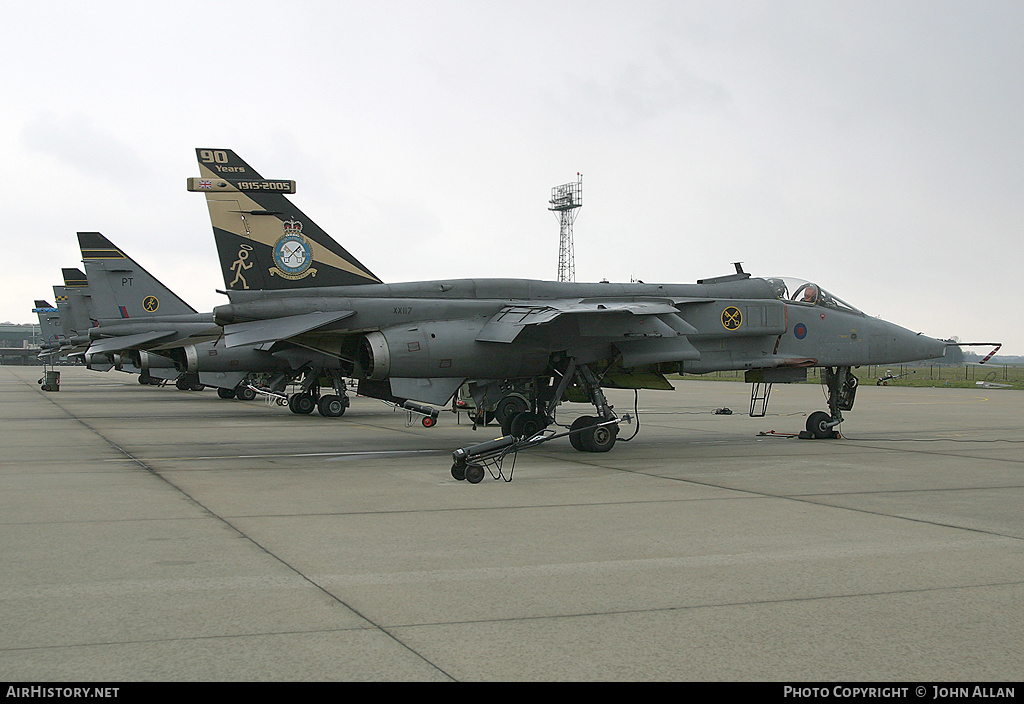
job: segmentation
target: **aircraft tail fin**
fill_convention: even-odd
[[[65,287],[70,288],[84,288],[88,286],[88,280],[86,274],[77,268],[62,268],[62,272]]]
[[[231,150],[200,148],[196,150],[201,176],[187,180],[189,190],[205,193],[225,285],[228,290],[305,288],[316,286],[338,286],[381,283],[382,282],[341,245],[310,219],[286,197],[295,191],[294,181],[265,179]]]
[[[70,267],[61,269],[64,282],[64,287],[53,287],[60,315],[62,329],[65,335],[71,336],[83,333],[93,326],[91,306],[92,302],[87,275],[79,269]]]
[[[64,336],[71,337],[85,333],[93,324],[90,307],[91,299],[86,275],[77,268],[62,268],[65,285],[54,285],[52,288],[55,298],[61,332]]]
[[[78,232],[78,236],[83,260],[86,270],[93,315],[101,319],[117,318],[130,319],[172,315],[195,314],[195,310],[99,232]]]
[[[58,308],[49,304],[46,300],[38,299],[34,301],[33,311],[37,314],[42,339],[47,343],[52,343],[58,339],[61,334],[60,319]]]

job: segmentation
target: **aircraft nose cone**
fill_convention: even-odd
[[[872,342],[873,359],[877,363],[886,363],[907,362],[944,357],[947,346],[945,342],[917,333],[889,322],[881,321]]]
[[[930,359],[943,357],[946,353],[948,346],[945,342],[922,335],[918,335],[915,347],[919,351],[920,355],[917,359]]]
[[[898,338],[896,343],[901,359],[905,361],[914,361],[940,358],[945,355],[947,346],[945,342],[920,334],[916,334],[905,330]]]

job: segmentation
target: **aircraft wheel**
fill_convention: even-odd
[[[570,427],[570,432],[569,439],[572,447],[578,451],[586,451],[583,442],[583,435],[586,433],[582,429],[594,424],[598,419],[592,416],[582,416],[573,421]]]
[[[454,463],[451,468],[451,473],[453,477],[457,480],[461,481],[466,479],[466,464]]]
[[[519,396],[507,396],[499,400],[495,407],[494,416],[498,423],[504,425],[507,419],[510,420],[515,414],[526,412],[529,407],[526,401]]]
[[[616,441],[618,429],[618,425],[607,425],[603,426],[597,426],[588,428],[580,433],[583,447],[584,450],[590,452],[607,452],[613,447]]]
[[[547,427],[546,418],[539,414],[526,412],[517,414],[513,417],[510,426],[510,434],[521,439],[532,437]]]
[[[234,388],[236,398],[245,401],[250,401],[256,398],[256,394],[255,390],[248,386],[243,384],[240,384]]]
[[[222,399],[233,399],[236,395],[236,391],[233,389],[222,388],[218,388],[217,392],[219,397]]]
[[[331,394],[322,396],[317,404],[317,409],[322,416],[329,417],[340,417],[345,413],[346,407],[340,396]]]
[[[812,413],[808,418],[806,424],[806,429],[813,437],[821,439],[832,437],[834,431],[828,425],[831,421],[831,415],[822,411],[818,411]]]
[[[300,414],[310,414],[316,405],[311,395],[304,393],[298,393],[289,397],[288,402],[289,408],[293,413]]]
[[[519,413],[517,413],[511,416],[507,416],[501,421],[502,435],[507,436],[512,434],[512,422]]]
[[[485,474],[484,468],[477,464],[467,464],[465,468],[465,478],[469,483],[476,484],[481,482]]]
[[[175,383],[176,388],[181,391],[185,391],[190,389],[191,385],[189,381],[183,377],[179,377]]]

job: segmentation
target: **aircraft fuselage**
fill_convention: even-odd
[[[571,283],[513,279],[469,279],[268,291],[230,291],[231,303],[214,309],[214,317],[229,336],[233,325],[318,313],[352,311],[350,316],[294,339],[326,353],[358,360],[360,350],[351,346],[358,337],[364,346],[384,345],[388,370],[357,368],[366,377],[467,377],[514,378],[543,374],[553,354],[564,353],[583,364],[624,354],[624,359],[659,365],[660,371],[702,372],[794,366],[852,366],[893,363],[942,356],[947,344],[852,310],[780,299],[766,279],[749,278],[721,283],[691,284],[649,284]],[[536,312],[551,305],[550,320],[505,325],[509,331],[491,331],[510,309]],[[665,309],[651,311],[660,301]]]

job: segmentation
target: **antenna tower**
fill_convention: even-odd
[[[578,210],[582,205],[582,175],[578,173],[578,182],[556,186],[552,188],[549,210],[555,213],[560,223],[560,238],[558,272],[558,281],[571,282],[575,280],[575,269],[573,247],[573,225]]]

